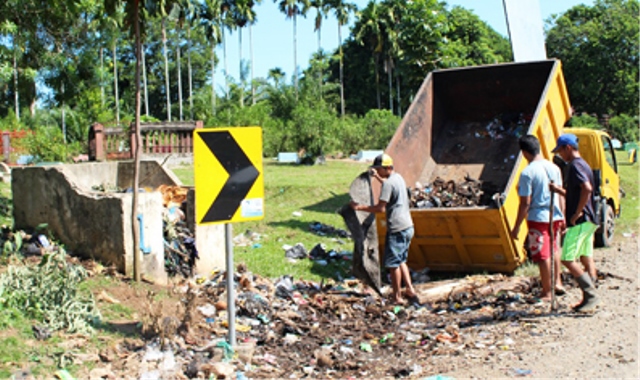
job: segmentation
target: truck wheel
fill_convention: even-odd
[[[600,228],[596,231],[595,236],[595,247],[609,247],[612,242],[615,229],[615,215],[613,209],[611,205],[606,204],[606,208],[603,213],[601,224]]]

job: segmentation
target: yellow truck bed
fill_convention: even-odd
[[[414,271],[427,267],[433,270],[470,272],[480,270],[511,273],[527,258],[523,245],[526,229],[521,229],[521,236],[515,242],[509,235],[510,227],[516,218],[518,205],[517,183],[521,170],[528,164],[519,152],[518,137],[524,134],[533,134],[540,140],[542,153],[548,159],[552,158],[551,150],[571,112],[560,61],[555,59],[536,62],[501,64],[434,71],[428,75],[385,151],[394,158],[395,170],[403,176],[408,186],[415,187],[417,181],[423,184],[431,183],[435,178],[459,182],[466,176],[482,181],[484,194],[480,206],[472,207],[412,209],[411,213],[415,226],[415,235],[410,248],[408,264]],[[504,133],[488,134],[491,123],[511,125]],[[376,220],[379,236],[384,237],[386,232],[384,214],[378,214]],[[384,238],[379,238],[380,248],[383,253]]]

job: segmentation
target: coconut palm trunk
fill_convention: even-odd
[[[144,94],[145,114],[148,118],[149,116],[149,111],[148,88],[147,75],[146,68],[146,64],[145,51],[144,44],[141,44],[141,50],[140,54],[141,60],[141,65],[143,77]]]
[[[136,61],[135,66],[135,127],[135,148],[133,152],[134,156],[134,170],[132,204],[131,220],[133,231],[134,275],[134,279],[137,283],[141,281],[142,263],[141,252],[139,248],[140,242],[140,231],[137,219],[138,215],[138,207],[140,167],[140,151],[141,147],[140,116],[141,109],[140,105],[141,101],[140,90],[140,66],[141,48],[139,18],[139,0],[134,0],[135,42]]]
[[[116,125],[119,126],[120,124],[120,112],[119,97],[118,80],[117,57],[117,46],[116,41],[114,41],[112,49],[113,60],[114,80],[114,95],[116,111]]]
[[[17,53],[17,49],[14,45],[13,58],[13,69],[14,91],[15,113],[17,120],[20,120],[19,93],[18,80]]]
[[[101,106],[104,107],[105,105],[105,99],[104,78],[104,48],[101,47],[99,50],[100,60],[100,79],[101,101]]]
[[[188,71],[189,101],[189,110],[190,120],[194,120],[193,113],[193,90],[192,75],[191,52],[191,27],[187,27],[187,49]]]
[[[211,97],[212,115],[215,116],[216,114],[216,104],[215,81],[215,46],[213,43],[211,46]]]
[[[254,64],[253,49],[252,28],[252,24],[249,25],[250,53],[250,58],[251,62],[250,67],[251,82],[252,104],[253,105],[257,104],[256,103],[256,92],[254,80]]]
[[[165,70],[165,85],[167,113],[167,121],[171,121],[171,110],[170,89],[169,66],[168,60],[167,45],[166,27],[165,23],[167,18],[163,17],[161,23],[162,40],[163,46],[163,51]]]
[[[178,90],[179,112],[179,120],[182,121],[183,119],[183,109],[182,86],[181,63],[181,49],[178,41],[176,45],[177,64],[178,74]]]
[[[298,99],[298,78],[297,55],[297,17],[295,13],[294,12],[293,19],[293,30],[294,64],[294,78],[295,96],[296,102]]]
[[[245,76],[243,71],[242,62],[243,61],[242,56],[242,28],[238,28],[239,48],[239,64],[240,86],[240,108],[244,108],[244,92],[246,83]]]

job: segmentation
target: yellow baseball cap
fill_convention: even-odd
[[[381,154],[381,155],[376,156],[371,167],[389,167],[393,166],[393,160],[389,155],[385,154]]]

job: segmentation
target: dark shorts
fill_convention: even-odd
[[[396,268],[407,261],[409,248],[411,240],[414,234],[414,226],[398,232],[387,233],[385,242],[384,259],[384,264],[385,268]]]

